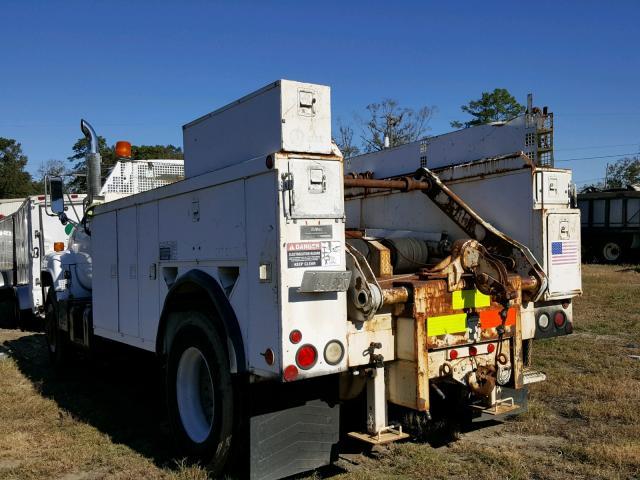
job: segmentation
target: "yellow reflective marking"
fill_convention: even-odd
[[[459,314],[455,314],[432,317],[428,317],[427,322],[427,336],[435,336],[447,334],[458,333],[466,331],[466,313],[461,313]]]
[[[473,290],[468,290],[454,291],[452,295],[452,308],[455,309],[471,308],[473,307],[477,308],[490,306],[491,302],[490,296],[484,294],[475,289]]]

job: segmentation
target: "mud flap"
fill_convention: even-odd
[[[340,405],[311,395],[291,395],[284,391],[279,391],[278,396],[283,404],[285,399],[291,400],[286,407],[264,413],[254,412],[249,421],[250,457],[249,467],[250,471],[249,476],[250,480],[275,480],[328,465],[337,458],[337,446],[340,434]]]

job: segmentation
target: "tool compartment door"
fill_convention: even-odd
[[[117,219],[118,243],[118,256],[119,326],[119,332],[126,335],[139,337],[138,306],[138,256],[137,233],[137,211],[135,206],[118,211]]]
[[[547,233],[546,268],[549,279],[548,298],[561,298],[582,293],[581,280],[580,218],[580,210],[574,210],[556,211],[548,214],[546,220]]]
[[[333,161],[306,159],[292,159],[289,163],[289,172],[292,189],[289,193],[289,213],[292,218],[342,218],[344,214],[342,164],[337,161]]]
[[[158,202],[153,202],[138,206],[138,231],[144,232],[144,235],[138,235],[137,241],[138,267],[138,308],[140,324],[140,334],[144,340],[155,344],[156,337],[160,314],[158,275]]]
[[[93,320],[95,333],[99,335],[103,332],[118,332],[118,269],[117,258],[118,254],[117,245],[117,215],[115,211],[98,215],[92,220],[91,229],[92,234],[91,241],[92,261],[93,265],[92,288]]]

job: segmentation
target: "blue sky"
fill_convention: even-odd
[[[86,118],[111,143],[124,138],[136,144],[182,143],[180,125],[281,77],[331,85],[334,117],[349,120],[369,103],[391,96],[407,106],[435,105],[438,110],[430,124],[432,134],[447,133],[451,119],[464,119],[459,106],[493,87],[508,88],[523,104],[531,91],[536,105],[548,105],[555,114],[556,160],[637,153],[640,147],[640,1],[605,2],[575,1],[497,2],[489,1],[411,2],[339,1],[307,2],[260,2],[28,1],[3,1],[0,19],[0,136],[18,139],[29,158],[28,170],[35,172],[43,160],[66,158],[79,134],[79,118]],[[604,165],[614,157],[556,163],[573,168],[578,183],[604,176]]]

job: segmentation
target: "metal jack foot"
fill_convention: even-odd
[[[384,444],[408,438],[408,434],[402,432],[402,426],[387,425],[387,412],[385,383],[384,366],[380,365],[371,370],[370,376],[367,380],[367,433],[355,432],[347,433],[351,437],[375,445]]]

